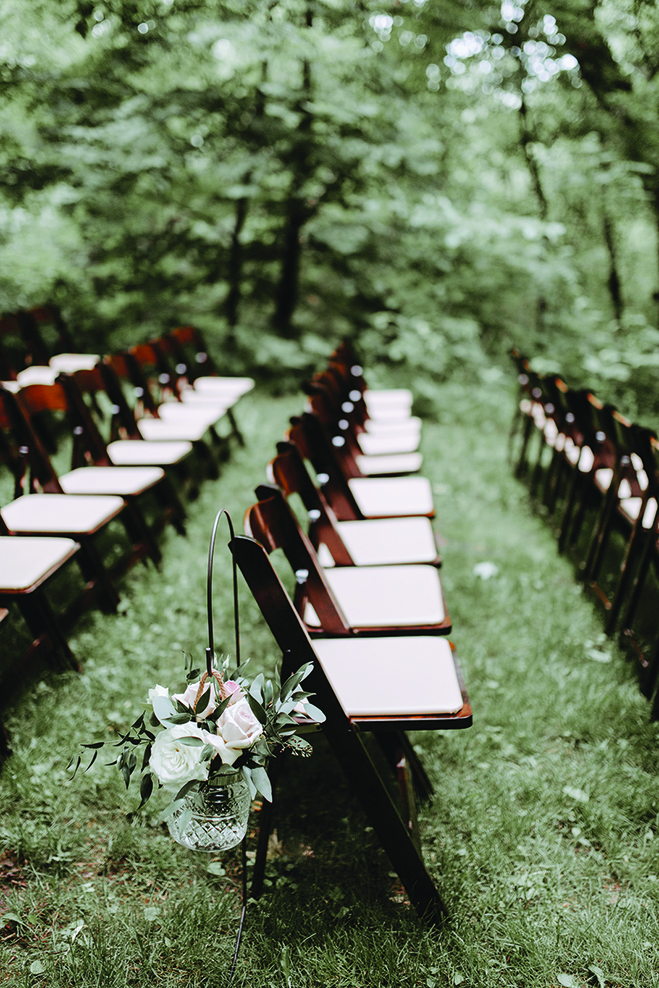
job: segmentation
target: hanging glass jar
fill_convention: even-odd
[[[178,843],[195,851],[215,852],[229,849],[239,844],[246,834],[251,799],[247,782],[240,772],[231,775],[223,776],[221,784],[207,783],[185,796],[180,807],[171,814],[167,821],[171,836]]]

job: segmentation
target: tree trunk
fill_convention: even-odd
[[[272,318],[272,324],[277,333],[285,338],[294,338],[296,334],[292,319],[298,300],[299,279],[302,250],[300,236],[303,227],[313,212],[299,193],[308,175],[312,116],[303,105],[312,99],[312,81],[310,63],[305,59],[302,64],[302,87],[296,110],[302,115],[292,162],[292,178],[287,207],[287,216],[284,229],[282,261],[279,281],[276,289],[275,308]],[[307,6],[306,17],[306,26],[311,28],[313,21],[311,8]]]

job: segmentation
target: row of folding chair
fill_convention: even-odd
[[[231,435],[243,441],[232,414],[223,433],[219,430],[236,399],[254,385],[251,380],[201,373],[214,370],[199,333],[188,326],[124,353],[105,355],[58,353],[37,364],[47,353],[46,345],[29,352],[35,361],[18,370],[4,365],[10,376],[0,386],[0,629],[6,644],[0,679],[4,699],[45,659],[56,665],[77,666],[65,637],[74,620],[92,603],[112,612],[118,605],[117,579],[138,560],[160,562],[159,534],[168,523],[185,533],[185,501],[195,496],[205,476],[217,477]],[[49,310],[37,310],[38,315],[23,313],[18,321],[27,339],[39,339],[39,320],[45,323]],[[210,396],[207,400],[184,402],[183,394]]]
[[[418,797],[430,798],[433,787],[406,733],[410,730],[460,729],[472,725],[472,712],[454,646],[448,640],[451,624],[439,574],[440,561],[430,519],[435,514],[428,480],[402,474],[403,462],[390,459],[413,451],[364,453],[359,438],[415,436],[418,445],[420,423],[410,415],[410,393],[369,393],[353,354],[341,348],[332,356],[327,372],[317,375],[308,387],[309,401],[302,415],[294,417],[267,470],[268,483],[256,487],[257,502],[245,512],[245,537],[232,538],[230,547],[283,655],[284,675],[308,660],[315,664],[309,687],[327,718],[322,728],[417,911],[437,914],[443,911],[441,897],[423,861],[415,804]],[[261,829],[254,876],[254,894],[258,894],[264,870],[271,808],[261,812]],[[290,565],[290,597],[269,559],[277,549]],[[369,459],[389,456],[380,477]],[[399,795],[392,799],[392,783]]]
[[[659,443],[654,432],[628,420],[615,407],[603,403],[588,389],[571,389],[560,376],[535,374],[526,358],[514,352],[520,391],[511,433],[511,453],[517,475],[527,482],[533,499],[553,527],[560,550],[570,557],[578,574],[604,611],[606,634],[618,637],[638,662],[641,690],[650,698],[654,693],[653,716],[658,716],[657,673],[659,666],[659,625],[656,619],[659,593]]]

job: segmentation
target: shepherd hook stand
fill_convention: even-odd
[[[212,608],[212,579],[215,543],[219,524],[223,515],[226,517],[232,541],[236,538],[230,513],[224,508],[217,513],[212,532],[209,549],[207,576],[207,594],[208,646],[206,650],[206,666],[208,677],[212,677],[214,660],[215,656]],[[241,940],[247,905],[247,874],[246,835],[241,842],[242,855],[242,906],[235,948],[231,965],[227,985],[231,985],[236,966]],[[238,593],[237,566],[236,559],[232,555],[233,593],[234,621],[236,665],[240,667],[240,639]]]

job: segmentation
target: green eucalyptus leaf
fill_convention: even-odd
[[[145,805],[152,793],[153,789],[153,779],[150,773],[145,773],[142,777],[140,785],[140,793],[141,797],[140,808]]]
[[[222,701],[208,717],[207,720],[210,720],[216,723],[224,712],[228,706],[231,700],[231,695],[222,700]]]
[[[247,699],[252,711],[262,725],[266,726],[268,719],[267,714],[263,707],[251,693],[247,693]]]
[[[193,747],[204,747],[204,742],[202,738],[195,736],[185,736],[179,738],[178,741],[186,746]]]
[[[177,711],[171,699],[166,696],[154,696],[152,701],[154,714],[160,724],[168,727],[178,722],[174,719],[177,715]]]
[[[183,800],[179,799],[173,799],[162,811],[158,819],[159,822],[166,822],[169,817],[176,811],[181,808]]]
[[[243,765],[240,770],[244,777],[247,782],[250,792],[250,796],[253,800],[257,793],[256,787],[252,779],[252,774],[249,766]]]
[[[199,780],[191,780],[184,784],[178,792],[174,798],[175,801],[179,801],[183,799],[188,793],[194,790],[199,788]]]
[[[264,676],[261,672],[254,680],[248,693],[261,704],[263,703]]]
[[[326,716],[322,710],[314,705],[307,702],[304,707],[304,714],[316,722],[321,723],[325,722]]]
[[[152,749],[152,745],[150,742],[146,747],[143,756],[141,770],[144,771],[149,762],[150,757]]]
[[[254,766],[251,771],[251,777],[256,788],[268,802],[272,802],[272,789],[269,777],[267,771],[262,766]]]

